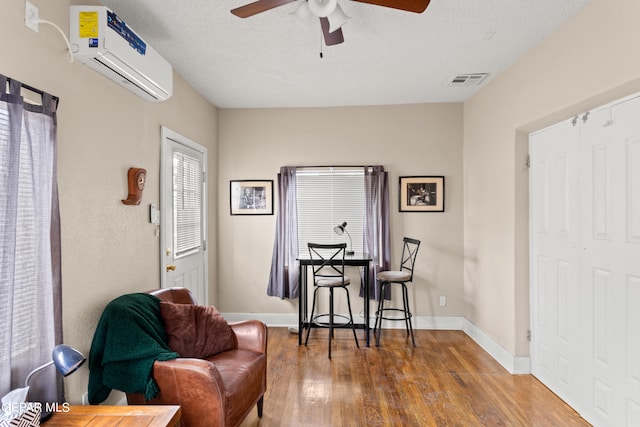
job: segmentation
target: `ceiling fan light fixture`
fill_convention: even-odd
[[[317,24],[317,17],[312,13],[306,0],[298,0],[299,6],[292,12],[289,14],[294,16],[297,22],[298,22],[304,27],[309,29],[314,28]]]
[[[340,5],[336,5],[334,11],[327,17],[329,21],[330,25],[329,32],[333,32],[343,27],[352,18],[345,14]]]
[[[308,0],[308,4],[311,11],[315,16],[320,17],[326,17],[333,13],[337,6],[337,0]]]

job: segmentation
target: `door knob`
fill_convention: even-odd
[[[176,267],[176,265],[168,264],[166,266],[166,270],[167,272],[171,271],[175,271]]]

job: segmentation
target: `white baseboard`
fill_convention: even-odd
[[[224,318],[229,322],[235,322],[256,319],[261,321],[271,327],[281,327],[298,326],[298,314],[260,313],[221,313]]]
[[[462,330],[487,352],[511,374],[531,374],[531,364],[530,357],[518,356],[513,356],[498,343],[468,320],[463,318],[464,324]]]
[[[512,355],[489,336],[464,317],[450,317],[416,316],[413,320],[414,329],[435,330],[460,330],[464,332],[490,355],[511,374],[531,374],[531,362],[530,357]],[[298,327],[298,314],[262,313],[221,313],[228,322],[233,322],[254,319],[260,320],[271,327]],[[404,328],[404,322],[388,322],[384,321],[383,328]]]

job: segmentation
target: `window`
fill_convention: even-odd
[[[345,168],[324,167],[320,168],[301,168],[296,171],[298,230],[298,249],[301,254],[308,252],[307,242],[322,243],[347,243],[348,249],[357,252],[363,252],[364,190],[364,175],[363,168]],[[334,227],[347,221],[346,233],[341,236],[334,233]]]
[[[176,151],[173,158],[174,200],[174,252],[176,258],[191,254],[199,249],[202,241],[201,231],[202,179],[202,169],[198,159]]]
[[[282,166],[278,175],[278,186],[279,206],[271,269],[266,295],[282,298],[295,298],[299,296],[298,256],[308,252],[306,242],[346,242],[350,239],[345,236],[338,236],[332,231],[336,225],[346,222],[351,237],[350,250],[368,253],[376,262],[371,265],[368,272],[370,284],[375,284],[375,272],[380,268],[389,269],[389,221],[388,174],[381,165],[364,167],[317,168],[290,166]],[[371,294],[377,299],[376,286]],[[367,239],[365,251],[364,246],[365,235]]]
[[[2,191],[8,196],[10,192],[16,197],[12,216],[9,209],[0,209],[0,228],[3,232],[0,244],[0,259],[12,260],[12,265],[3,265],[3,269],[8,267],[0,276],[1,285],[0,292],[3,302],[0,306],[0,319],[13,327],[4,328],[0,338],[0,363],[9,363],[11,358],[24,358],[40,344],[37,340],[28,338],[38,334],[38,324],[32,320],[38,317],[39,312],[38,307],[32,302],[37,301],[39,289],[35,284],[40,273],[34,260],[38,260],[38,247],[32,243],[42,239],[37,223],[40,212],[35,200],[35,185],[30,177],[35,173],[31,168],[35,158],[42,157],[39,145],[21,144],[17,155],[21,162],[12,162],[9,130],[9,115],[4,104],[0,110],[0,180]],[[12,163],[20,165],[17,169],[16,191],[10,191],[9,181]],[[4,195],[0,200],[2,206],[6,206],[8,202]]]

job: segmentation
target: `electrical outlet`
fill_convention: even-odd
[[[446,297],[444,296],[440,296],[439,301],[439,305],[442,307],[446,306]]]
[[[25,13],[25,25],[33,30],[37,32],[39,31],[39,11],[37,7],[30,2],[31,1],[26,0]]]

